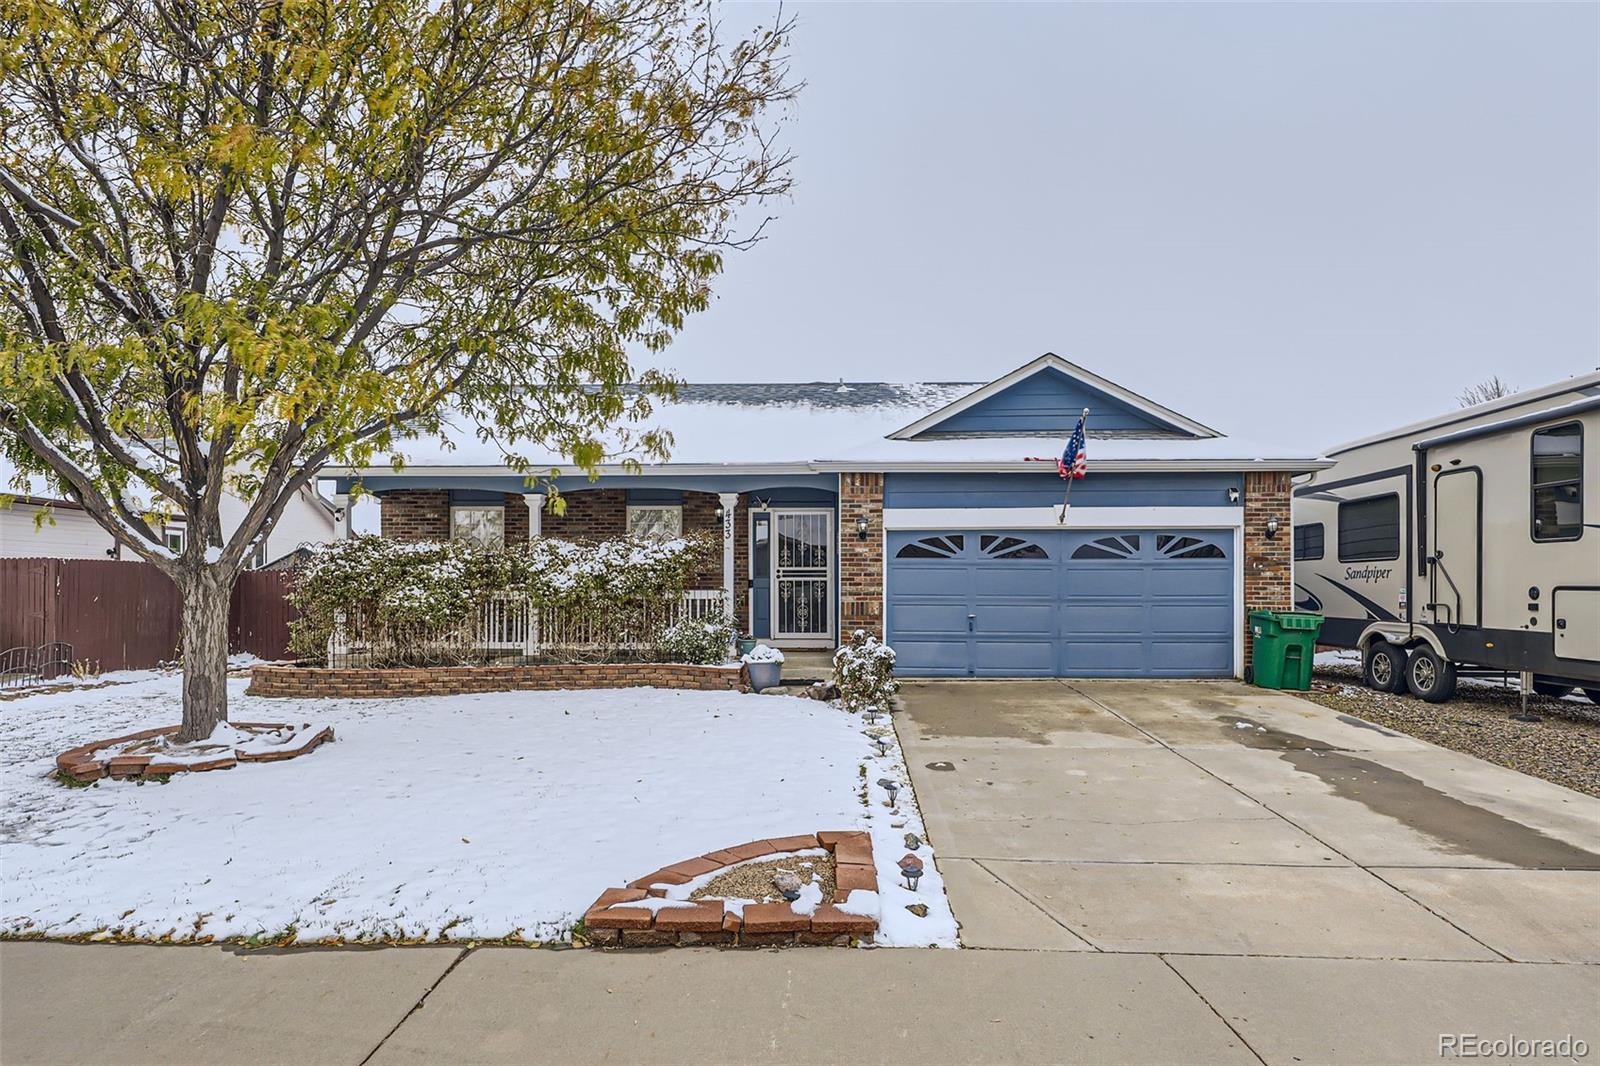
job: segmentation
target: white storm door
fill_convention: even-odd
[[[773,639],[822,639],[832,637],[832,585],[834,569],[833,516],[832,511],[774,511],[773,548]]]

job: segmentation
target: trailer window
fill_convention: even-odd
[[[1396,493],[1384,496],[1341,502],[1338,512],[1338,561],[1369,561],[1397,559],[1399,555],[1400,535],[1399,498]]]
[[[1293,556],[1296,561],[1319,560],[1324,558],[1325,529],[1321,522],[1294,526],[1293,537]]]
[[[1582,532],[1582,429],[1580,423],[1573,422],[1535,431],[1532,436],[1532,538],[1536,541],[1578,540]]]

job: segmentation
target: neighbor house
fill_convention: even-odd
[[[18,478],[17,470],[0,458],[0,496],[11,496],[11,506],[0,508],[0,558],[45,558],[134,559],[134,553],[121,549],[112,536],[81,507],[52,493],[43,477]],[[295,494],[266,538],[260,541],[246,562],[250,566],[262,566],[291,554],[302,544],[324,543],[335,537],[335,510],[330,502],[309,485]],[[220,513],[225,537],[236,529],[246,510],[246,502],[230,494],[223,497]],[[180,552],[189,537],[185,522],[176,519],[157,527],[168,547]]]
[[[577,475],[555,477],[565,513],[548,513],[543,492],[469,434],[447,451],[416,442],[405,447],[406,466],[324,471],[343,498],[358,481],[381,501],[381,536],[403,540],[589,538],[710,530],[721,536],[722,558],[699,577],[700,594],[728,603],[742,632],[782,647],[830,648],[856,628],[882,635],[897,649],[900,673],[910,676],[1239,676],[1247,659],[1247,609],[1291,606],[1290,478],[1328,465],[1303,448],[1276,449],[1244,444],[1050,353],[988,383],[687,384],[656,420],[676,436],[671,461],[633,471],[603,466],[596,481]],[[1055,462],[1084,407],[1089,408],[1088,476],[1075,484],[1063,522],[1063,486]]]

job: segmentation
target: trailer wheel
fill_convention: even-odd
[[[1574,686],[1566,685],[1554,682],[1535,679],[1532,686],[1534,692],[1542,696],[1554,699],[1564,698],[1574,690]]]
[[[1379,640],[1371,643],[1365,650],[1363,668],[1365,685],[1375,690],[1393,693],[1406,692],[1406,654],[1403,648],[1388,642]]]
[[[1440,657],[1425,644],[1417,647],[1411,654],[1406,667],[1405,676],[1406,684],[1412,694],[1428,702],[1439,703],[1447,701],[1454,694],[1457,678],[1454,664]]]

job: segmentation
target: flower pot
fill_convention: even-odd
[[[765,689],[775,687],[781,682],[782,662],[749,662],[746,666],[753,691],[759,692]]]
[[[738,652],[740,656],[748,654],[757,646],[757,639],[752,637],[741,638],[738,643]]]

